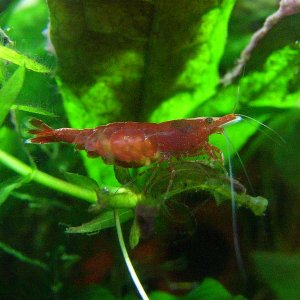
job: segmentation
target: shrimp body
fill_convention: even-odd
[[[211,134],[216,133],[222,133],[224,126],[240,120],[239,116],[232,114],[217,118],[199,118],[175,120],[159,123],[121,122],[112,123],[91,129],[78,130],[69,128],[53,129],[45,124],[41,121],[36,119],[31,120],[31,124],[37,128],[29,131],[31,133],[36,135],[27,142],[31,143],[38,143],[65,142],[75,144],[77,149],[86,150],[89,156],[94,157],[100,156],[108,164],[115,164],[124,167],[139,167],[148,165],[154,162],[166,160],[172,157],[178,158],[195,156],[201,154],[207,154],[213,158],[217,158],[217,154],[222,152],[219,149],[209,144],[208,139]]]

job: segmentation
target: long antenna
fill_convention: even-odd
[[[239,241],[238,236],[237,223],[236,204],[236,200],[234,187],[234,183],[232,165],[230,157],[230,141],[229,137],[225,131],[225,128],[224,130],[224,135],[227,141],[228,164],[229,170],[230,182],[231,198],[232,220],[232,224],[233,238],[234,246],[238,267],[245,281],[246,281],[247,278],[243,261],[241,254]]]
[[[273,129],[265,124],[257,120],[256,119],[246,115],[240,114],[236,114],[239,116],[243,118],[244,119],[248,119],[254,122],[255,122],[263,127],[267,129],[271,132],[284,144],[286,144],[286,142],[284,138],[278,133]],[[274,140],[270,135],[263,131],[261,132],[266,135],[271,139],[274,141]],[[250,121],[249,124],[251,124]]]
[[[227,139],[227,142],[229,142],[231,147],[234,152],[235,155],[237,156],[241,166],[244,174],[245,174],[246,178],[247,181],[250,189],[253,195],[255,195],[254,189],[249,176],[244,164],[241,158],[241,157],[236,149],[234,145],[230,139]],[[231,162],[230,160],[230,156],[229,159],[230,163]]]

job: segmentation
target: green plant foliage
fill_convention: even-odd
[[[270,118],[272,114],[280,110],[284,111],[292,108],[297,107],[300,95],[299,82],[300,78],[297,70],[300,68],[300,49],[298,43],[276,51],[269,57],[264,66],[263,70],[254,72],[240,79],[238,83],[224,88],[221,88],[215,96],[209,99],[194,112],[193,115],[208,114],[213,111],[218,115],[223,115],[233,110],[236,103],[241,113],[252,115],[255,113],[256,117],[260,122],[264,122]],[[239,124],[225,130],[234,138],[234,146],[235,150],[239,150],[258,129],[260,125],[251,121],[251,125],[246,118],[243,124]],[[214,136],[211,140],[220,147],[222,143],[219,138]],[[244,134],[233,134],[237,130]]]
[[[15,257],[19,260],[25,263],[41,268],[44,270],[48,270],[48,266],[44,263],[38,260],[30,258],[19,251],[16,250],[2,242],[0,242],[0,249],[11,255]]]
[[[10,12],[6,17],[5,26],[10,29],[9,34],[10,39],[16,44],[17,49],[24,54],[28,54],[32,57],[36,57],[39,59],[44,59],[46,55],[44,47],[45,47],[45,38],[42,32],[46,27],[48,20],[48,11],[47,6],[45,2],[41,0],[37,0],[35,1],[28,1],[24,2],[20,1],[14,1],[13,6]]]
[[[11,108],[11,110],[15,110],[27,112],[35,114],[37,114],[45,116],[53,117],[57,117],[58,116],[53,113],[49,112],[43,109],[38,107],[34,107],[23,105],[12,105]]]
[[[300,275],[300,254],[297,253],[293,254],[287,254],[280,252],[275,253],[269,252],[254,252],[253,257],[256,268],[259,274],[266,283],[272,290],[276,296],[280,299],[296,299],[300,298],[300,289],[299,285]]]
[[[172,199],[176,195],[190,191],[206,191],[212,194],[218,203],[221,203],[226,200],[231,200],[233,196],[231,193],[230,182],[230,178],[221,167],[221,169],[214,165],[205,163],[200,161],[197,162],[189,161],[174,163],[172,167],[175,173],[170,190],[167,191],[170,181],[170,170],[163,165],[159,167],[157,174],[154,178],[146,180],[148,189],[146,196],[145,202],[151,201],[155,204],[158,205],[168,199]],[[260,196],[254,197],[247,194],[245,189],[241,183],[234,179],[233,185],[236,192],[234,196],[236,203],[240,206],[246,207],[252,210],[255,215],[263,215],[268,205],[268,200]],[[150,171],[148,175],[153,175]]]
[[[5,181],[0,184],[0,206],[5,202],[13,190],[20,188],[27,180],[26,177],[23,177],[12,180],[7,180],[10,182]]]
[[[12,105],[13,105],[23,85],[25,73],[25,71],[24,67],[19,67],[6,83],[5,83],[0,91],[0,126],[1,126]]]
[[[104,212],[97,217],[87,223],[85,223],[79,226],[75,227],[69,227],[66,229],[66,233],[72,234],[76,233],[77,234],[95,234],[100,232],[101,230],[113,227],[115,226],[114,214],[113,210],[109,210],[105,212]],[[130,209],[120,209],[119,213],[120,219],[122,223],[132,219],[133,215],[134,215],[132,210]]]
[[[87,189],[98,192],[99,194],[99,187],[96,181],[88,177],[80,175],[75,173],[65,172],[64,175],[67,180],[68,181],[76,185],[81,186]]]
[[[165,292],[155,292],[151,293],[150,298],[152,300],[200,300],[198,299],[205,300],[246,300],[246,298],[242,296],[234,296],[229,293],[219,282],[210,278],[206,278],[202,283],[197,286],[190,292],[186,295],[182,296],[176,296],[169,294]],[[91,300],[96,299],[119,299],[112,295],[109,291],[100,286],[94,285],[87,289],[83,295],[80,295],[81,299]],[[131,300],[138,299],[136,296],[129,296],[122,298],[125,300]]]
[[[0,46],[0,59],[2,59],[15,64],[26,68],[35,72],[48,73],[50,73],[50,70],[46,67],[35,61],[19,53],[14,50],[1,45]]]
[[[246,298],[239,296],[233,296],[217,281],[211,278],[207,278],[198,286],[194,288],[191,292],[186,295],[179,297],[174,296],[161,292],[155,292],[151,294],[151,300],[179,300],[183,299],[190,300],[195,300],[199,299],[208,300],[215,300],[219,299],[226,300],[245,300]]]
[[[1,163],[9,167],[18,173],[26,177],[28,177],[32,180],[49,187],[58,191],[64,192],[75,197],[79,198],[92,203],[95,203],[97,199],[97,196],[95,192],[88,189],[83,188],[64,181],[60,179],[30,167],[9,154],[5,152],[0,149],[0,159]]]
[[[135,218],[132,224],[129,237],[129,244],[131,249],[135,248],[138,244],[140,239],[140,236],[141,234],[139,225],[136,219],[137,218]]]

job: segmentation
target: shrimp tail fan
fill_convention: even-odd
[[[34,125],[34,129],[32,129],[28,130],[29,133],[34,135],[36,136],[25,141],[27,143],[37,143],[41,144],[54,142],[57,141],[57,134],[56,130],[50,127],[41,121],[41,120],[34,118],[29,121],[29,122],[33,127]]]

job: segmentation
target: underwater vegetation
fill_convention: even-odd
[[[296,0],[211,0],[136,0],[124,1],[12,0],[0,2],[0,282],[0,299],[248,299],[300,299],[300,209],[299,200],[300,58],[300,2]]]

